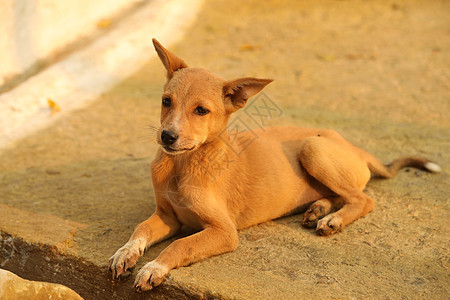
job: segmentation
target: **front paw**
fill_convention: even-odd
[[[343,228],[343,221],[341,217],[337,215],[333,214],[330,214],[318,221],[316,229],[317,234],[324,236],[327,236],[335,233],[339,231]]]
[[[109,260],[109,268],[112,273],[113,279],[117,278],[126,272],[130,268],[134,267],[139,257],[143,255],[145,248],[145,243],[142,239],[133,240],[128,242],[123,246],[119,249],[116,252]]]
[[[158,286],[163,280],[169,272],[169,268],[157,262],[153,261],[146,264],[138,273],[135,280],[134,287],[139,291],[145,291],[150,290],[154,287]]]

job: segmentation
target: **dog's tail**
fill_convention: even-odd
[[[405,157],[400,158],[393,161],[390,164],[386,165],[373,156],[369,154],[368,159],[368,165],[369,169],[375,176],[383,178],[392,178],[397,174],[400,169],[408,167],[412,167],[424,170],[433,173],[438,173],[442,170],[439,165],[425,158],[411,156]]]

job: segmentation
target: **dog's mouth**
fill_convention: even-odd
[[[164,152],[171,155],[175,155],[190,151],[194,150],[196,147],[196,145],[193,146],[189,148],[189,147],[177,149],[178,148],[173,148],[167,145],[162,145],[162,148]]]

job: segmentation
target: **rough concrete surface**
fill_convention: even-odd
[[[387,162],[399,156],[415,154],[427,157],[439,163],[443,170],[439,175],[407,168],[392,180],[371,180],[366,191],[376,202],[374,211],[334,236],[320,237],[300,225],[301,216],[292,216],[240,231],[237,251],[172,271],[166,281],[152,292],[138,294],[132,290],[132,282],[138,269],[157,255],[170,241],[159,244],[148,250],[131,275],[117,282],[111,282],[107,269],[107,259],[126,242],[135,225],[149,216],[155,207],[149,171],[149,164],[157,147],[150,127],[158,124],[160,99],[165,74],[160,62],[155,59],[91,104],[18,143],[16,147],[2,152],[0,158],[0,202],[20,224],[49,216],[49,226],[62,226],[37,243],[32,236],[11,221],[0,221],[2,233],[0,266],[27,279],[49,281],[66,285],[87,299],[142,299],[153,296],[164,298],[290,299],[322,298],[443,299],[449,296],[449,176],[450,151],[449,93],[449,1],[255,1],[231,1],[220,0],[206,2],[196,22],[184,38],[171,49],[190,65],[208,68],[227,78],[250,76],[275,78],[264,92],[283,112],[283,116],[265,120],[263,125],[291,125],[335,128],[351,141]],[[237,114],[251,129],[261,126],[242,111]],[[56,246],[67,239],[66,252]]]

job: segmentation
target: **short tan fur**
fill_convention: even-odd
[[[402,167],[414,167],[436,172],[440,170],[439,166],[424,158],[414,157],[401,158],[386,166],[369,153],[354,146],[333,130],[290,127],[267,128],[250,133],[242,133],[238,140],[228,137],[226,129],[231,114],[246,105],[247,100],[262,90],[272,80],[247,77],[228,81],[206,70],[188,67],[184,61],[170,52],[154,39],[154,46],[167,72],[167,80],[162,98],[161,113],[161,126],[158,132],[158,142],[161,146],[151,166],[152,177],[157,207],[154,214],[136,227],[128,242],[110,258],[110,268],[115,279],[134,266],[147,247],[175,235],[183,225],[198,229],[197,233],[174,241],[154,260],[143,267],[136,276],[135,287],[139,290],[149,290],[160,284],[171,269],[187,265],[209,257],[234,250],[238,245],[237,230],[287,215],[303,212],[303,224],[307,227],[314,227],[319,235],[331,235],[341,230],[347,225],[370,212],[374,206],[374,201],[362,191],[372,175],[388,178],[394,176]]]

